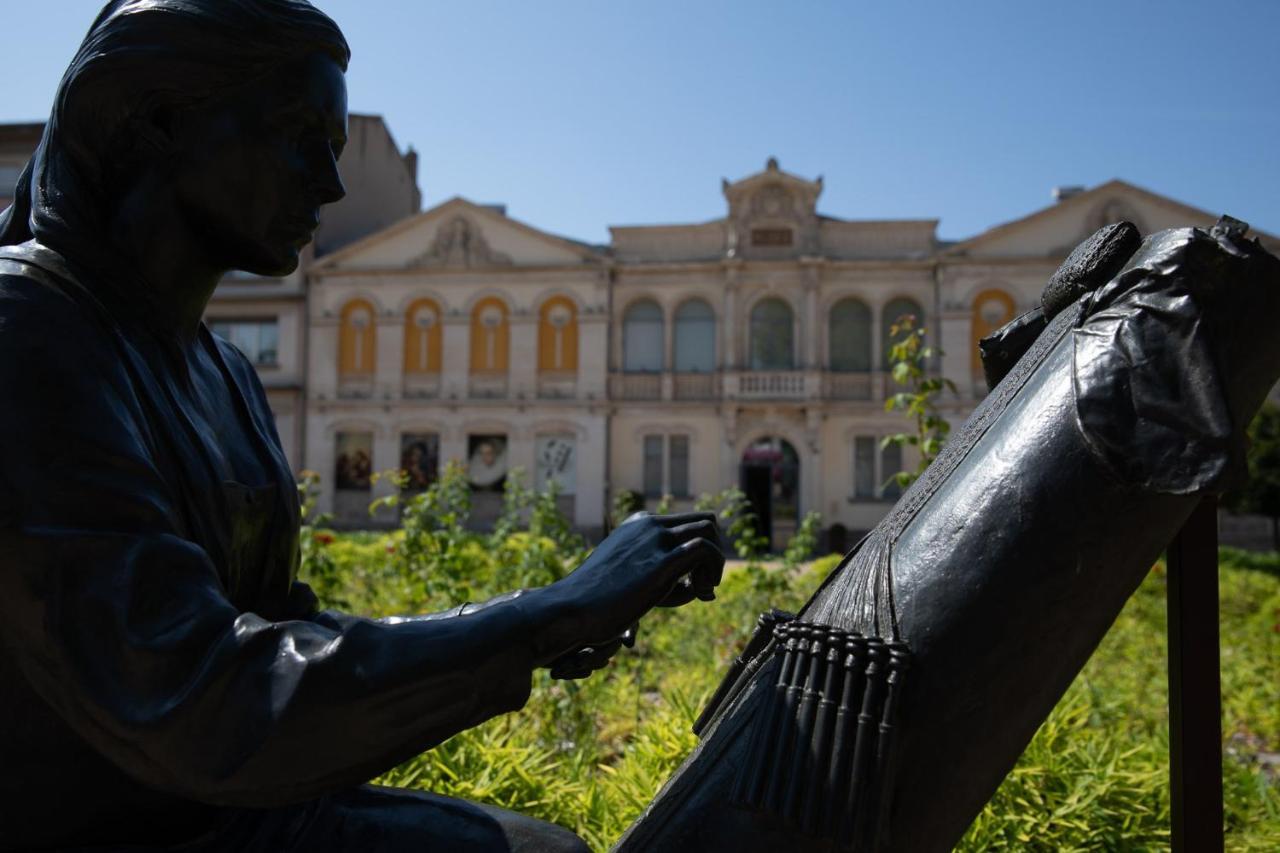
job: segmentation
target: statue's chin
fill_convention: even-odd
[[[262,257],[243,262],[235,268],[254,275],[272,278],[280,278],[290,275],[298,269],[300,262],[300,248],[289,247],[278,252],[272,257]]]

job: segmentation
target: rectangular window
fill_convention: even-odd
[[[751,241],[753,246],[762,247],[790,247],[793,242],[793,231],[788,228],[756,228],[751,231]]]
[[[335,454],[335,486],[338,491],[367,491],[371,488],[373,435],[368,432],[341,432],[336,435]]]
[[[901,445],[891,444],[882,449],[881,460],[881,497],[885,500],[896,500],[901,496],[902,490],[898,484],[890,479],[895,474],[903,470]]]
[[[854,439],[854,469],[853,473],[854,489],[854,498],[868,500],[874,500],[878,493],[875,468],[877,439],[873,437],[859,436]]]
[[[212,332],[224,338],[242,352],[255,366],[268,367],[277,366],[279,345],[278,324],[277,319],[247,320],[219,320],[210,320],[209,325]]]
[[[669,470],[668,485],[671,494],[676,497],[689,497],[689,437],[684,435],[671,435],[669,439]]]
[[[663,452],[664,436],[658,435],[644,436],[644,457],[643,486],[644,496],[653,498],[662,496],[663,490]]]

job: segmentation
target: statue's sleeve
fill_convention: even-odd
[[[526,703],[533,666],[531,601],[526,596],[449,619],[376,621],[326,612],[306,621],[271,622],[232,607],[206,551],[180,536],[182,511],[156,464],[140,407],[108,346],[77,324],[47,323],[15,307],[0,276],[0,653],[10,656],[44,701],[99,752],[147,785],[215,804],[263,807],[298,801],[365,781],[468,727]]]

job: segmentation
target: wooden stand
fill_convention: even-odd
[[[1173,853],[1220,853],[1223,849],[1223,805],[1217,539],[1217,501],[1211,496],[1200,503],[1169,546],[1167,556],[1168,671],[1170,734],[1171,844]]]

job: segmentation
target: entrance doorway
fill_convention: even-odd
[[[768,539],[772,551],[782,551],[796,530],[799,513],[799,457],[793,445],[784,439],[776,437],[766,437],[753,442],[743,453],[740,469],[741,489],[745,494],[757,519],[759,533]]]

